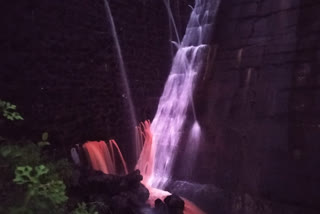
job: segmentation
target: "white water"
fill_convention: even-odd
[[[171,70],[163,91],[154,120],[152,121],[151,128],[153,135],[153,148],[155,152],[153,173],[148,183],[154,187],[163,189],[172,176],[172,170],[174,165],[177,152],[187,116],[187,112],[190,107],[193,107],[192,100],[194,85],[203,67],[204,62],[209,50],[210,39],[213,28],[214,20],[220,1],[221,0],[196,0],[195,6],[190,17],[186,32],[174,58]],[[199,140],[200,137],[195,135],[201,134],[201,129],[194,115],[194,123],[190,135],[193,136],[193,148],[198,148]],[[187,146],[191,146],[188,142]],[[193,153],[192,155],[198,155]]]

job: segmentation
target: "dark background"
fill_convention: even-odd
[[[123,152],[130,158],[132,147],[131,130],[133,130],[129,115],[128,106],[114,46],[110,24],[106,15],[103,1],[99,0],[87,1],[54,1],[48,0],[18,1],[14,0],[3,4],[1,8],[1,20],[3,28],[0,35],[1,41],[1,77],[0,93],[1,99],[17,104],[18,109],[26,120],[18,129],[13,130],[10,124],[5,127],[11,127],[1,132],[17,137],[17,131],[21,135],[36,138],[44,131],[48,131],[52,142],[62,148],[67,152],[72,145],[90,140],[96,140],[114,138],[118,141]],[[169,72],[172,52],[171,48],[168,16],[162,1],[120,1],[112,0],[110,4],[121,46],[138,121],[153,118],[157,107],[158,100]],[[187,22],[190,9],[184,5],[184,10],[188,10],[187,17],[182,18],[176,13],[179,27]],[[178,9],[180,4],[187,4],[186,0],[172,5]]]

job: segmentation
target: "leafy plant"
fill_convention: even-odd
[[[19,113],[15,111],[16,109],[16,105],[11,104],[10,102],[4,101],[0,99],[0,111],[2,112],[2,116],[7,119],[12,121],[15,120],[23,120],[23,118]]]
[[[20,185],[27,184],[28,189],[26,198],[29,200],[33,197],[37,196],[41,196],[48,199],[55,205],[60,204],[64,202],[68,199],[65,193],[66,186],[64,185],[63,181],[59,180],[53,180],[45,182],[41,182],[41,177],[49,172],[49,169],[43,165],[40,165],[35,167],[27,166],[18,166],[15,171],[15,179],[13,180],[15,183]]]
[[[72,169],[70,163],[65,159],[53,160],[51,156],[42,152],[42,147],[48,144],[36,144],[30,141],[18,142],[2,139],[2,145],[0,145],[0,162],[2,163],[0,181],[0,187],[2,194],[0,200],[2,200],[2,210],[8,210],[11,214],[39,213],[39,212],[51,214],[65,213],[65,203],[68,199],[66,195],[66,186],[64,181],[68,181],[72,174]],[[48,140],[48,134],[43,134],[42,141]],[[0,209],[0,213],[2,213],[1,207]]]
[[[38,213],[55,214],[69,213],[67,208],[66,183],[70,184],[72,180],[72,173],[73,169],[70,163],[67,159],[57,159],[55,155],[48,149],[43,148],[50,145],[48,140],[49,134],[45,132],[41,135],[41,140],[36,143],[28,140],[13,140],[0,136],[0,170],[1,174],[0,179],[0,213],[19,214],[34,214]],[[20,120],[24,119],[16,110],[16,106],[0,99],[0,117],[11,121]],[[84,202],[75,210],[76,214],[98,214],[94,210],[93,206],[88,207]],[[70,200],[72,204],[67,206],[73,207],[78,202]]]
[[[78,206],[72,213],[73,214],[98,214],[97,210],[96,212],[95,210],[95,206],[91,206],[89,207],[86,203],[82,202],[83,203],[78,203],[77,207]]]

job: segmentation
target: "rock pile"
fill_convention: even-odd
[[[171,195],[167,197],[162,202],[159,198],[155,202],[155,206],[153,209],[147,202],[150,194],[148,189],[141,183],[142,177],[139,170],[137,170],[127,175],[122,176],[118,175],[105,174],[99,171],[86,170],[81,172],[77,186],[73,188],[73,194],[75,194],[87,203],[94,204],[99,214],[173,214],[183,214],[184,206],[184,202],[178,195]]]

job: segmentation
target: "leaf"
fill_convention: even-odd
[[[31,181],[32,182],[34,182],[30,174],[32,170],[32,167],[28,166],[18,166],[15,171],[15,179],[13,181],[18,184],[23,184],[27,183]]]
[[[42,196],[47,198],[53,202],[55,204],[60,204],[68,200],[68,198],[65,194],[65,191],[66,187],[62,180],[55,180],[48,182],[49,183],[39,185],[37,189],[37,193]]]
[[[15,118],[18,120],[24,120],[24,118],[20,115],[19,115]]]
[[[38,165],[40,166],[36,166],[35,169],[36,173],[37,173],[35,177],[39,178],[40,176],[49,172],[49,169],[43,165]]]
[[[27,183],[32,184],[38,184],[39,182],[39,177],[44,174],[48,173],[49,169],[43,165],[40,165],[35,167],[36,174],[35,175],[31,175],[33,168],[29,166],[18,166],[15,171],[15,178],[13,181],[18,184],[23,184]]]
[[[10,104],[12,103],[8,103],[7,105],[7,109],[10,109],[15,110],[16,109],[16,105]]]
[[[47,141],[48,139],[48,132],[44,132],[42,135],[42,141]]]

